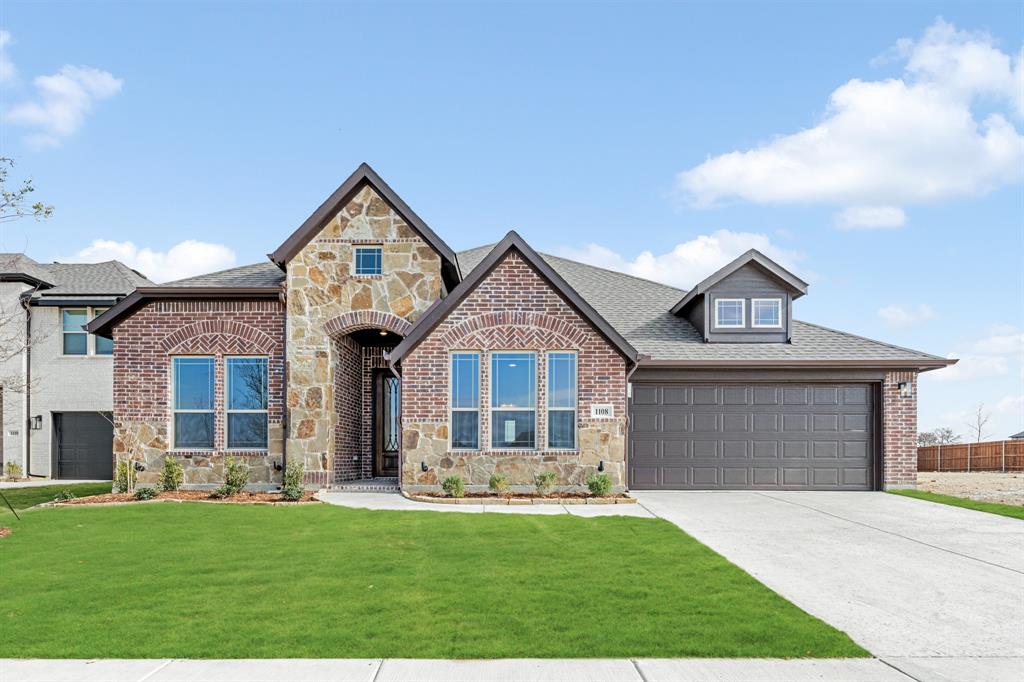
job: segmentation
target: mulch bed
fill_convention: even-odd
[[[604,496],[598,496],[591,493],[577,492],[554,492],[548,495],[540,495],[536,493],[506,493],[500,494],[485,492],[466,492],[463,497],[468,498],[508,499],[584,499],[601,497],[605,499],[628,498],[628,495],[621,493],[615,493]],[[422,492],[415,495],[429,497],[448,498],[448,494],[441,492]]]
[[[159,500],[176,501],[200,501],[233,504],[252,504],[269,503],[296,504],[302,502],[316,502],[314,496],[316,491],[305,491],[301,500],[297,501],[284,500],[278,492],[243,492],[230,497],[219,498],[211,496],[213,491],[196,490],[160,491],[156,496],[147,501]],[[78,498],[58,503],[58,506],[71,505],[109,504],[143,502],[143,500],[136,500],[132,494],[126,493],[108,493],[99,495]]]

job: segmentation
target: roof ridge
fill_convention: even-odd
[[[794,319],[793,321],[830,332],[857,339],[888,347],[893,349],[941,360],[948,360],[951,358],[931,354],[879,340],[864,336],[814,323]]]

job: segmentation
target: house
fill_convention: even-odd
[[[1016,440],[1024,440],[1024,431],[1022,431],[1009,436],[1009,439]]]
[[[3,423],[0,446],[3,462],[19,464],[24,475],[62,479],[107,479],[111,477],[113,345],[109,339],[86,334],[82,326],[111,307],[138,286],[153,286],[143,275],[116,261],[97,263],[39,263],[21,253],[0,254],[0,403]]]
[[[166,454],[183,462],[188,485],[219,484],[227,455],[246,460],[258,485],[276,486],[284,461],[302,461],[308,486],[325,486],[374,477],[396,477],[406,491],[433,489],[448,475],[459,474],[471,489],[486,486],[492,472],[505,472],[513,485],[530,485],[537,472],[554,471],[562,487],[577,487],[598,470],[610,475],[616,489],[758,488],[863,490],[915,485],[917,375],[955,361],[799,321],[792,314],[809,285],[756,250],[745,254],[688,291],[536,252],[514,231],[494,245],[456,253],[365,163],[262,263],[137,290],[88,325],[89,331],[114,341],[115,453],[141,459],[140,482],[154,482]]]

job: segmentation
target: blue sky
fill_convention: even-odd
[[[18,3],[0,4],[0,152],[15,159],[56,212],[48,222],[4,225],[0,246],[46,260],[122,258],[158,280],[264,259],[361,161],[368,161],[456,250],[490,242],[514,227],[537,248],[687,286],[747,247],[760,247],[812,281],[810,294],[795,305],[799,318],[926,351],[965,358],[959,367],[924,378],[920,395],[921,428],[948,425],[963,433],[968,414],[982,402],[993,415],[985,434],[995,437],[1023,429],[1024,223],[1021,68],[1024,17],[1019,3],[572,4]]]

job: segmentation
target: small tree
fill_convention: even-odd
[[[991,417],[991,413],[986,411],[984,403],[980,403],[972,417],[967,423],[970,435],[973,439],[973,442],[981,442],[989,435],[986,431],[986,427]]]
[[[956,443],[960,441],[960,435],[955,433],[950,427],[940,427],[933,430],[919,433],[918,438],[918,446],[944,445]]]

